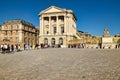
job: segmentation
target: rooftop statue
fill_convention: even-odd
[[[104,30],[104,35],[102,36],[106,37],[110,37],[109,31],[106,27]]]

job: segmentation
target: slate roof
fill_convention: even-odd
[[[2,24],[21,24],[28,25],[32,27],[36,27],[31,23],[21,19],[15,19],[13,20],[8,20],[4,23]]]

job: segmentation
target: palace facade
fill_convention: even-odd
[[[72,10],[68,10],[56,7],[57,6],[52,6],[44,10],[39,13],[40,25],[39,43],[39,44],[43,44],[48,45],[54,47],[57,45],[60,45],[62,47],[67,47],[69,40],[77,39],[80,38],[79,35],[77,35],[76,23],[77,19],[73,11]]]
[[[27,45],[32,45],[30,46],[35,45],[38,43],[38,38],[39,30],[37,29],[36,28],[34,25],[26,21],[22,20],[18,20],[20,19],[16,20],[10,20],[6,21],[4,24],[2,24],[0,32],[1,36],[0,34],[0,44],[4,44],[15,45],[21,45],[19,46],[23,47],[25,43]]]
[[[72,47],[79,44],[79,46],[81,45],[83,46],[84,44],[84,48],[120,48],[120,34],[114,35],[116,36],[111,36],[108,29],[105,29],[103,33],[105,34],[102,36],[91,36],[91,34],[90,33],[77,30],[77,28],[76,23],[77,19],[73,11],[72,10],[68,10],[54,6],[52,6],[42,11],[38,14],[40,22],[40,27],[37,27],[37,28],[32,24],[26,21],[18,19],[19,20],[9,20],[2,24],[0,28],[0,44],[18,45],[19,45],[23,48],[25,44],[28,45],[32,46],[38,44],[42,46],[42,43],[44,47],[48,46],[55,47],[67,47],[70,45],[72,45]]]

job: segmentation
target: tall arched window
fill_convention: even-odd
[[[62,45],[63,45],[63,38],[59,38],[59,44]]]
[[[48,45],[48,39],[46,38],[44,38],[44,44],[47,45]]]
[[[64,33],[64,26],[62,26],[61,29],[61,33]]]

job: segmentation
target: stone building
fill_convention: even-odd
[[[86,38],[91,37],[91,34],[89,32],[85,32],[77,30],[77,36],[78,34],[80,38]]]
[[[4,44],[17,45],[21,45],[19,46],[23,47],[25,43],[26,44],[28,45],[28,44],[32,46],[32,45],[36,45],[38,42],[38,38],[37,40],[39,32],[37,28],[36,30],[36,27],[32,24],[26,21],[18,19],[19,20],[9,20],[2,24],[2,26],[0,32],[1,36],[0,34],[0,44]]]
[[[115,35],[113,36],[115,37],[120,37],[120,33]]]
[[[40,25],[39,43],[39,44],[43,44],[48,45],[54,47],[56,46],[54,45],[61,45],[62,47],[66,47],[68,44],[69,40],[74,39],[76,39],[80,37],[75,33],[77,33],[76,26],[76,22],[77,20],[75,15],[73,11],[72,10],[68,10],[60,8],[53,6],[50,7],[44,10],[39,13]]]
[[[113,44],[113,38],[114,37],[110,36],[109,30],[105,28],[103,33],[104,33],[103,37],[102,38],[102,48],[110,48],[115,47]]]

